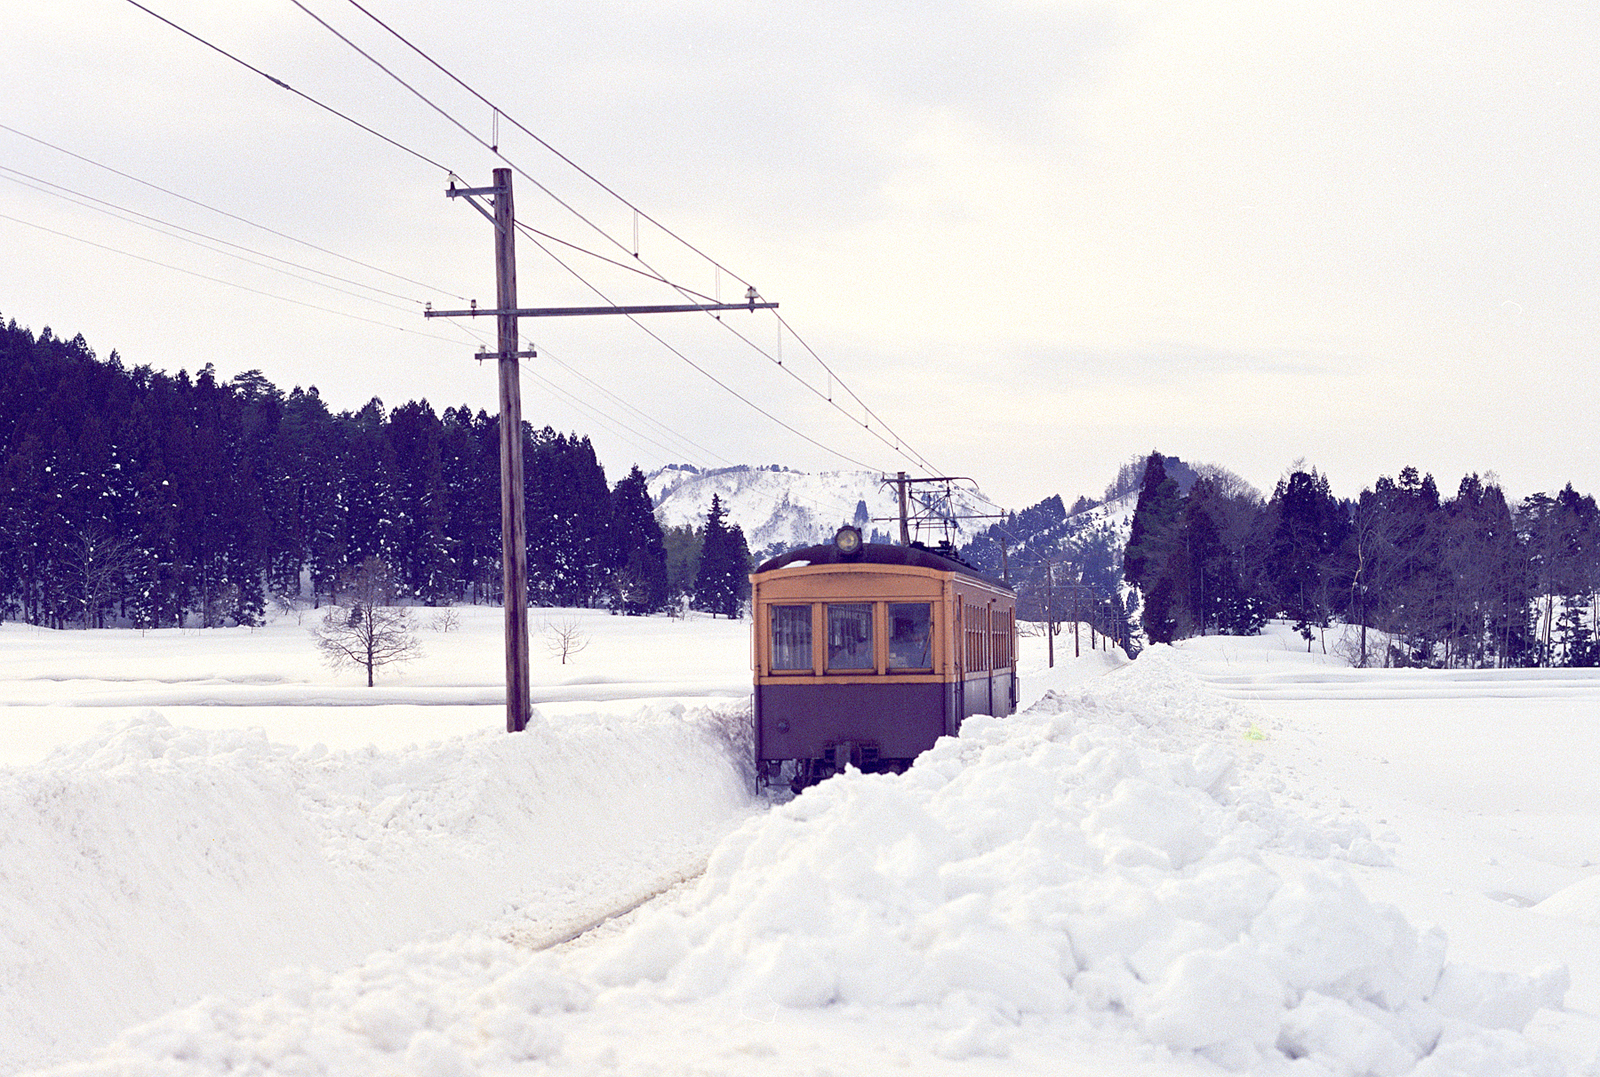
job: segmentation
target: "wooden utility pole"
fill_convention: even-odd
[[[506,680],[506,731],[515,732],[525,729],[531,708],[528,638],[526,535],[517,304],[512,177],[510,168],[494,169],[494,218],[496,242],[499,419]]]
[[[1073,612],[1074,634],[1074,659],[1081,657],[1079,630],[1079,582],[1073,582]]]
[[[505,618],[506,724],[508,733],[525,730],[530,712],[525,504],[519,359],[535,357],[535,351],[518,351],[520,317],[637,314],[670,312],[775,309],[779,304],[760,301],[754,286],[748,288],[745,303],[547,308],[518,308],[514,241],[515,227],[511,168],[498,168],[493,171],[494,185],[486,188],[457,188],[452,181],[446,197],[464,197],[495,226],[496,303],[495,310],[478,310],[475,299],[468,310],[433,311],[430,303],[424,317],[473,317],[492,314],[497,318],[498,350],[493,356],[497,361],[500,412],[499,427],[503,575]],[[477,200],[481,197],[492,199],[492,213]]]
[[[908,478],[906,472],[902,471],[897,473],[897,480],[900,535],[900,544],[908,548],[911,544],[908,515]]]
[[[1053,669],[1054,663],[1054,645],[1055,627],[1053,605],[1053,568],[1054,562],[1047,560],[1045,566],[1047,571],[1046,586],[1046,606],[1047,618],[1046,622],[1048,650],[1048,666]]]
[[[525,503],[519,358],[534,354],[517,350],[519,337],[514,235],[515,223],[511,169],[494,169],[494,186],[484,188],[448,188],[447,197],[465,197],[494,224],[495,238],[497,350],[493,357],[497,360],[499,407],[499,444],[502,529],[502,562],[505,639],[506,726],[508,733],[525,729],[530,711]],[[493,212],[485,211],[478,197],[490,198]],[[427,311],[426,316],[447,316],[456,312]],[[477,314],[475,300],[471,311],[463,313]]]

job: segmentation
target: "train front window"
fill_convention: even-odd
[[[807,605],[771,606],[771,668],[775,670],[800,670],[809,671],[813,668],[811,607]]]
[[[872,604],[868,603],[828,604],[828,671],[869,670],[875,668],[872,633]]]
[[[932,668],[930,607],[928,603],[888,603],[889,643],[888,667],[893,670],[919,670]]]

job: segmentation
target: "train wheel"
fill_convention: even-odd
[[[821,782],[836,772],[832,764],[826,760],[818,759],[796,761],[795,777],[791,783],[791,789],[797,794],[807,787]]]

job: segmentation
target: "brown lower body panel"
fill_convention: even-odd
[[[947,683],[833,684],[813,682],[756,686],[757,760],[821,759],[827,757],[829,746],[845,741],[877,745],[880,759],[911,759],[932,746],[939,736],[955,732],[954,685]]]

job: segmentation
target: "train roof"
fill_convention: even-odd
[[[962,561],[936,552],[918,543],[907,546],[876,543],[862,544],[856,554],[844,555],[835,544],[830,543],[801,548],[771,559],[758,566],[757,572],[765,572],[790,566],[872,564],[895,565],[924,568],[964,575],[1008,591],[1013,590],[1009,584],[985,574]]]

